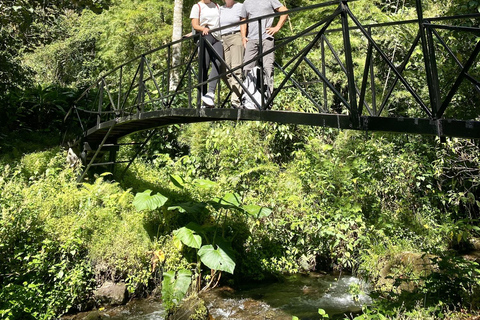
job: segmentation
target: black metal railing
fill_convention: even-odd
[[[169,43],[137,57],[106,73],[82,94],[77,103],[92,94],[96,95],[95,106],[74,108],[83,130],[108,120],[138,113],[171,108],[200,108],[200,88],[208,83],[200,76],[207,71],[201,67],[202,51],[206,49],[220,60],[226,71],[216,78],[224,78],[226,74],[231,74],[244,90],[245,94],[249,94],[242,82],[233,72],[255,60],[262,69],[262,58],[273,51],[278,51],[297,42],[308,40],[306,45],[291,55],[286,63],[276,63],[277,74],[283,77],[276,85],[276,89],[268,100],[261,99],[259,109],[272,104],[288,83],[292,83],[299,92],[320,112],[349,113],[354,127],[360,127],[360,117],[365,113],[372,116],[382,116],[396,88],[408,92],[410,101],[418,107],[419,112],[413,115],[431,119],[441,119],[464,80],[471,83],[476,92],[480,93],[478,77],[478,56],[480,45],[478,39],[468,59],[462,63],[438,31],[443,30],[479,35],[480,28],[467,26],[436,24],[445,21],[460,21],[464,19],[479,19],[480,14],[424,19],[421,1],[417,0],[417,19],[387,23],[362,25],[349,7],[349,0],[327,2],[303,8],[292,9],[287,12],[294,22],[295,15],[314,10],[323,9],[323,17],[315,24],[296,34],[279,40],[273,49],[263,52],[241,66],[231,69],[227,67],[222,57],[217,55],[210,44],[199,35]],[[374,38],[372,30],[380,28],[418,24],[418,29],[401,64],[397,66],[389,55]],[[458,74],[445,97],[441,98],[436,52],[442,48],[447,53],[458,67]],[[415,50],[421,47],[426,84],[428,94],[413,86],[404,74]],[[386,68],[395,76],[379,103],[375,83],[379,81],[375,74],[374,61]],[[325,55],[331,53],[332,61],[347,79],[331,81],[327,72],[328,67]],[[218,107],[226,107],[230,90],[221,85],[217,92]],[[182,63],[172,66],[172,51],[175,46],[182,46]],[[353,61],[353,51],[366,50],[364,66]],[[313,78],[298,80],[297,74],[301,65],[308,69]],[[342,36],[342,46],[336,49],[328,38],[336,37],[340,32]],[[179,81],[175,89],[171,87],[170,79],[173,72],[179,73]],[[258,21],[261,35],[261,20],[281,16],[281,12],[252,20]],[[340,109],[330,110],[331,97],[339,101]],[[362,68],[360,86],[354,72]],[[323,87],[320,91],[311,90],[315,81]],[[329,28],[337,19],[341,28]],[[358,40],[352,41],[352,37],[365,39],[358,45]],[[476,68],[474,74],[469,73],[472,67]],[[326,14],[325,7],[333,8]],[[320,59],[311,58],[312,53]],[[96,122],[90,121],[93,114]],[[307,79],[311,84],[304,85]],[[435,41],[441,48],[436,48]],[[316,96],[308,92],[314,91]]]
[[[362,24],[350,7],[351,0],[336,0],[269,15],[237,23],[257,22],[261,36],[262,19],[275,18],[286,13],[294,26],[304,14],[318,12],[318,21],[302,30],[289,32],[287,23],[283,28],[288,36],[277,40],[273,49],[264,51],[261,45],[257,56],[235,68],[229,68],[222,57],[216,54],[211,44],[198,34],[160,46],[133,59],[104,74],[82,94],[70,111],[69,116],[75,116],[83,133],[82,139],[88,139],[88,130],[110,121],[113,126],[127,118],[131,120],[151,111],[183,108],[187,109],[200,108],[201,88],[207,85],[209,80],[204,80],[203,53],[206,49],[220,61],[225,70],[215,79],[224,79],[228,73],[240,84],[245,94],[253,98],[235,72],[254,60],[263,69],[263,56],[276,52],[275,89],[268,99],[262,90],[262,99],[256,102],[259,113],[273,105],[272,112],[277,110],[348,116],[348,128],[355,129],[390,131],[388,121],[383,125],[379,118],[415,118],[411,123],[419,124],[417,119],[436,122],[436,134],[444,136],[440,120],[460,118],[463,122],[455,127],[461,137],[471,136],[472,123],[480,121],[480,62],[478,57],[480,50],[480,13],[442,17],[424,18],[421,0],[416,0],[416,18],[408,20]],[[218,108],[228,108],[231,90],[219,81],[216,97]],[[398,55],[388,47],[384,32],[392,33],[391,39],[401,43]],[[464,57],[460,58],[452,46],[459,46],[456,39],[465,39]],[[297,99],[302,102],[286,110],[278,100],[285,101],[285,96],[292,101]],[[172,65],[174,51],[181,47],[181,63]],[[111,128],[99,145],[97,152],[108,139]],[[173,73],[177,75],[175,84],[171,81]],[[396,33],[403,34],[402,38],[396,37]]]

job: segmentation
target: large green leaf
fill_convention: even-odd
[[[208,189],[214,187],[216,184],[217,183],[210,180],[202,179],[196,179],[194,182],[195,185],[201,189]]]
[[[151,195],[152,190],[146,190],[145,192],[139,193],[136,194],[134,199],[133,204],[137,210],[137,211],[148,210],[154,210],[162,206],[167,202],[168,198],[159,193],[155,194],[156,195]]]
[[[218,209],[223,208],[228,209],[235,208],[239,209],[241,204],[240,200],[241,198],[239,194],[237,193],[227,193],[226,195],[221,198],[216,198],[212,201],[209,202],[214,208],[218,210]]]
[[[206,245],[201,247],[198,253],[202,262],[211,269],[216,270],[224,271],[233,274],[235,267],[235,262],[222,248],[218,247],[216,249],[211,245]]]
[[[184,189],[184,186],[185,182],[182,177],[175,175],[170,175],[170,181],[177,187],[181,189]]]
[[[184,245],[198,249],[200,248],[202,243],[202,239],[200,235],[196,234],[198,233],[190,227],[188,226],[187,226],[173,231],[173,233]]]
[[[241,207],[249,214],[258,219],[269,216],[271,214],[272,210],[268,208],[259,206],[257,205],[246,205]]]
[[[177,272],[177,277],[175,285],[175,291],[181,293],[183,297],[186,293],[190,285],[191,281],[191,275],[192,275],[190,270],[182,269]]]
[[[205,213],[206,207],[207,204],[203,202],[188,202],[186,203],[182,203],[175,205],[177,206],[172,206],[168,207],[168,210],[177,210],[182,213],[191,213],[189,214]]]
[[[163,273],[162,290],[162,297],[164,301],[168,303],[171,302],[176,305],[183,299],[186,294],[191,283],[191,270],[181,269],[175,275],[175,271],[170,271]]]

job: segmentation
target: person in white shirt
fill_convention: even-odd
[[[221,30],[225,60],[227,66],[231,69],[240,66],[243,62],[244,53],[245,49],[242,41],[241,28],[246,28],[246,24],[229,27]],[[224,5],[220,7],[220,26],[222,27],[241,22],[243,4],[232,0],[224,0]],[[241,106],[242,86],[238,83],[242,80],[242,67],[233,72],[239,80],[238,82],[231,72],[227,74],[228,83],[232,91],[231,100],[231,106],[234,108],[240,108]]]
[[[217,31],[213,33],[209,30],[218,28],[220,25],[220,9],[218,5],[210,0],[201,0],[192,7],[190,15],[191,22],[193,29],[200,33],[202,37],[212,45],[217,55],[223,58],[223,48],[219,33]],[[221,65],[220,61],[211,50],[206,46],[204,64],[202,67],[205,69],[203,82],[207,80],[207,71],[211,63],[211,69],[208,78],[209,80],[219,76],[221,69]],[[208,91],[206,86],[202,86],[201,92],[202,96],[202,100],[205,107],[214,107],[215,90],[219,79],[208,81]]]

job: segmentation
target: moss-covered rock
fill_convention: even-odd
[[[167,320],[209,320],[209,313],[207,308],[203,299],[199,298],[197,295],[193,295],[188,298],[172,313],[168,315]]]
[[[402,252],[390,258],[379,262],[379,277],[375,284],[375,287],[381,290],[388,291],[397,289],[401,291],[412,291],[415,287],[415,283],[411,281],[401,281],[399,288],[394,288],[397,279],[402,279],[417,278],[418,275],[424,275],[431,272],[434,267],[431,259],[432,257],[422,253],[408,252]],[[412,275],[417,275],[413,277]]]

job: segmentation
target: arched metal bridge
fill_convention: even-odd
[[[65,119],[81,128],[82,136],[75,142],[85,166],[80,181],[92,166],[131,162],[134,158],[122,161],[116,159],[120,138],[134,132],[176,124],[212,121],[266,121],[346,129],[433,135],[443,137],[480,138],[480,40],[480,13],[451,16],[425,18],[421,0],[416,0],[416,15],[414,19],[384,23],[361,22],[355,13],[355,0],[337,0],[289,10],[290,25],[283,26],[289,37],[277,39],[274,49],[260,53],[255,59],[262,69],[262,57],[275,50],[275,88],[270,98],[257,103],[258,110],[231,109],[229,105],[231,91],[225,84],[217,86],[216,108],[200,109],[200,89],[207,85],[202,53],[204,49],[216,55],[210,44],[197,35],[166,44],[141,55],[105,74],[82,94]],[[317,22],[299,31],[294,31],[304,16],[318,18]],[[231,73],[245,90],[241,80],[234,75],[235,69],[228,68],[222,58],[218,56],[226,70],[219,78]],[[151,137],[154,131],[144,142],[138,144],[138,155]],[[252,20],[258,22],[261,29],[260,19],[276,17],[279,13]],[[268,111],[264,106],[273,106]]]

